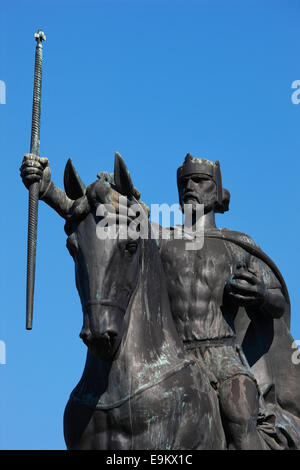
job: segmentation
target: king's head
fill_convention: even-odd
[[[199,204],[204,204],[204,211],[214,210],[214,212],[225,212],[229,207],[230,193],[222,187],[222,179],[219,161],[213,162],[203,158],[194,158],[191,154],[187,154],[183,163],[177,170],[177,181],[179,196],[179,202],[184,212],[184,204],[190,204],[194,205]]]

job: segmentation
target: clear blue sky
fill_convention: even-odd
[[[72,158],[83,180],[88,184],[95,180],[98,170],[112,170],[115,150],[122,154],[145,203],[177,203],[176,172],[187,152],[221,162],[224,186],[230,190],[232,198],[230,212],[217,218],[218,225],[249,233],[277,264],[286,280],[292,303],[292,335],[300,340],[299,237],[300,105],[293,105],[291,83],[300,78],[299,0],[293,0],[81,0],[21,0],[0,0],[0,79],[6,83],[6,104],[0,104],[2,184],[1,249],[1,292],[0,339],[6,343],[7,365],[0,365],[0,449],[65,449],[62,422],[64,407],[83,370],[86,349],[78,336],[81,328],[82,314],[74,280],[73,262],[66,249],[62,219],[42,202],[39,207],[38,242],[34,322],[32,331],[25,331],[25,307],[27,216],[28,195],[20,180],[18,170],[24,153],[29,152],[30,140],[34,54],[35,44],[33,35],[39,27],[45,31],[41,142],[41,155],[49,157],[54,182],[62,187],[64,167],[68,157]]]

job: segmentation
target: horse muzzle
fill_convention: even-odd
[[[93,355],[100,359],[107,360],[111,360],[113,357],[117,349],[117,343],[118,345],[117,338],[118,334],[113,331],[108,331],[100,335],[95,335],[88,331],[83,328],[79,336],[80,336],[84,343],[89,349]]]
[[[120,343],[123,331],[124,310],[117,305],[107,301],[89,303],[84,310],[84,324],[79,336],[94,355],[99,358],[105,360],[111,360],[116,352]]]

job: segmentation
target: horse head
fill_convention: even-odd
[[[100,174],[98,181],[85,188],[70,160],[66,166],[64,182],[67,195],[76,197],[72,212],[66,222],[65,229],[68,236],[67,247],[75,263],[75,271],[76,285],[81,301],[83,313],[83,324],[80,336],[94,356],[107,361],[113,359],[117,351],[126,328],[127,320],[126,312],[132,295],[136,288],[138,280],[141,245],[141,239],[137,237],[125,237],[130,219],[127,215],[123,216],[119,215],[119,196],[122,195],[124,200],[130,204],[137,203],[138,192],[133,185],[125,164],[120,156],[116,153],[114,173],[114,178],[104,173]],[[103,213],[99,217],[99,205],[106,210],[106,220],[114,230],[113,236],[109,229],[103,228],[102,235],[107,230],[107,236],[99,236],[98,224],[104,221]]]

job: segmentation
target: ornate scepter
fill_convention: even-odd
[[[35,276],[36,254],[37,228],[38,209],[39,187],[39,182],[33,182],[29,188],[29,201],[28,224],[28,239],[27,262],[27,280],[26,303],[26,329],[32,329],[33,307]],[[32,117],[31,142],[30,147],[30,153],[40,157],[40,125],[41,103],[42,62],[42,41],[47,39],[41,29],[33,35],[37,42],[36,46],[35,57],[34,82]]]

